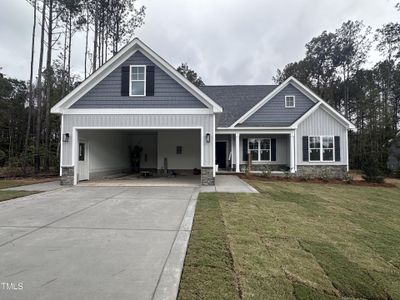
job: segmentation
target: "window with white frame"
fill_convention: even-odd
[[[134,65],[130,66],[130,96],[145,96],[146,78],[146,66],[145,66]]]
[[[334,159],[334,137],[332,136],[326,136],[322,137],[322,160],[325,161],[333,161]]]
[[[294,108],[295,106],[295,96],[291,95],[289,96],[285,96],[285,108]]]
[[[310,136],[309,139],[309,161],[334,161],[334,137],[332,136]]]
[[[250,153],[252,161],[270,161],[271,159],[271,140],[268,138],[251,138],[249,139],[248,140],[248,149]]]

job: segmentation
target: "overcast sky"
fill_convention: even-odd
[[[361,20],[375,29],[385,23],[400,21],[400,13],[395,10],[394,6],[399,0],[263,0],[138,0],[138,5],[144,4],[147,8],[145,23],[137,32],[137,36],[171,64],[177,66],[182,62],[186,62],[201,75],[206,84],[270,84],[277,68],[281,68],[287,63],[301,59],[304,55],[304,45],[313,37],[318,35],[324,30],[333,31],[347,20]],[[0,0],[0,67],[7,76],[28,79],[31,41],[32,7],[24,0]],[[74,36],[72,64],[73,72],[83,74],[84,35]],[[370,61],[377,60],[376,55],[372,54]]]

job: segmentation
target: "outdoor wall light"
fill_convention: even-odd
[[[69,140],[69,133],[65,133],[64,135],[63,133],[63,142],[68,142]]]
[[[211,137],[210,133],[207,133],[206,136],[206,142],[209,143],[210,143]]]

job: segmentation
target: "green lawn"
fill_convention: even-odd
[[[26,191],[0,191],[0,202],[16,198],[31,195],[36,193],[38,192]]]
[[[6,191],[2,190],[2,189],[20,186],[25,185],[33,184],[42,182],[46,182],[55,179],[47,178],[36,179],[34,178],[28,178],[24,179],[1,179],[0,182],[0,202],[3,201],[12,199],[29,195],[37,193],[38,192],[26,191]]]
[[[56,180],[56,177],[44,177],[42,178],[31,178],[11,179],[0,179],[0,189],[2,189],[20,186],[46,182],[52,181]]]
[[[251,181],[250,183],[259,190],[261,194],[200,194],[181,283],[179,295],[179,299],[238,299],[242,298],[269,299],[356,299],[400,299],[400,188],[381,188],[340,185]]]

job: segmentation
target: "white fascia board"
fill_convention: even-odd
[[[287,134],[292,133],[296,130],[295,129],[288,127],[248,127],[244,128],[217,128],[216,130],[216,134],[237,134],[235,133],[244,134]]]
[[[135,115],[158,115],[162,114],[177,115],[181,114],[192,115],[198,115],[213,114],[213,110],[208,108],[192,109],[179,108],[171,109],[144,109],[146,108],[140,109],[116,109],[107,108],[103,109],[69,109],[61,110],[61,113],[67,115],[84,115],[91,114],[102,115],[115,114],[122,115],[126,114]]]
[[[322,102],[320,102],[316,104],[305,113],[289,127],[293,128],[297,128],[299,124],[305,120],[307,118],[320,107],[321,103]]]
[[[171,65],[155,52],[149,47],[140,40],[138,38],[137,43],[146,53],[142,53],[151,60],[154,59],[156,64],[165,72],[172,77],[177,81],[194,96],[204,103],[204,100],[206,101],[205,104],[208,106],[212,106],[214,112],[222,112],[223,108],[215,102],[204,93],[197,87],[182,75]]]
[[[229,134],[241,134],[239,135],[248,134],[272,134],[270,135],[277,134],[290,134],[294,132],[294,130],[290,129],[291,130],[286,129],[288,130],[253,130],[235,131],[237,132],[229,131],[222,131],[218,130],[216,131],[216,135]]]
[[[66,96],[51,108],[51,113],[62,113],[62,109],[68,108],[70,106],[82,96],[100,82],[107,76],[125,60],[130,56],[134,54],[138,50],[133,48],[137,45],[137,41],[136,37],[133,41],[124,47],[115,55],[108,61],[104,65],[99,68],[84,81]]]
[[[188,91],[207,106],[213,109],[213,112],[219,113],[223,111],[222,107],[217,104],[210,98],[202,92],[198,88],[185,78],[168,63],[141,41],[137,38],[135,38],[108,61],[65,97],[51,108],[51,113],[63,113],[62,110],[70,106],[107,76],[121,64],[138,50],[142,50],[144,55],[153,61],[158,66],[182,85]]]
[[[239,132],[243,130],[253,129],[256,130],[258,129],[263,130],[287,130],[294,129],[289,126],[287,127],[237,127],[233,128],[229,127],[218,127],[217,130],[226,130],[234,132]]]
[[[291,76],[280,85],[252,108],[245,114],[229,127],[233,128],[238,124],[242,123],[246,120],[260,108],[264,105],[276,95],[285,87],[290,83],[294,85],[298,89],[309,97],[311,101],[316,103],[320,102],[324,105],[334,118],[341,121],[341,123],[345,123],[349,129],[355,129],[356,127],[349,121],[326,102],[317,95],[307,87],[295,78]]]
[[[295,78],[293,77],[288,78],[291,79],[292,83],[304,93],[322,103],[324,107],[325,108],[326,108],[328,112],[331,112],[331,114],[334,118],[338,120],[338,119],[345,123],[348,127],[350,129],[355,129],[356,127],[348,120],[342,115],[338,112],[326,102],[311,90]]]

